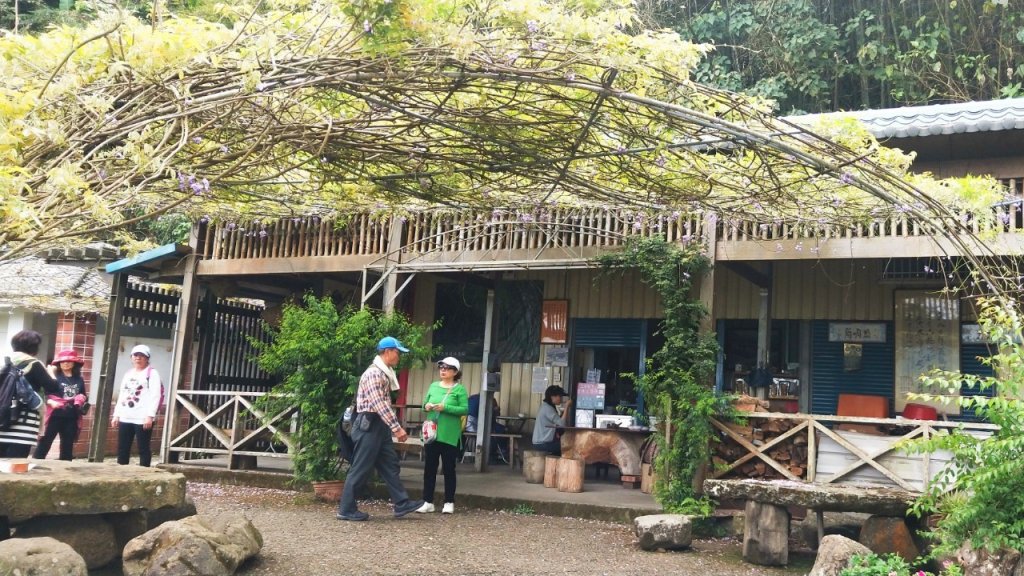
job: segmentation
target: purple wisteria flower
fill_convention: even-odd
[[[202,141],[202,137],[198,136],[196,136],[191,139],[192,143],[197,144],[201,143]]]
[[[849,185],[855,183],[855,178],[853,174],[844,171],[840,177],[840,181],[844,184]]]
[[[537,21],[533,20],[528,20],[526,23],[526,28],[529,34],[535,34],[540,31],[540,27]]]
[[[666,164],[667,160],[665,156],[664,155],[660,155],[656,158],[655,163],[656,165],[663,168]]]
[[[566,72],[565,76],[565,80],[566,80],[570,82],[575,81],[576,77],[576,75],[574,71],[570,70]]]
[[[363,29],[365,33],[370,34],[372,33],[372,26],[368,20],[364,20],[363,25]]]
[[[227,154],[230,150],[228,146],[222,144],[219,148],[220,152],[224,154]]]

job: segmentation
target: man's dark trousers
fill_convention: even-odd
[[[360,413],[356,417],[352,427],[352,436],[354,444],[354,456],[345,480],[343,493],[339,503],[339,513],[349,515],[357,511],[356,493],[365,485],[371,471],[375,468],[387,487],[394,507],[398,510],[410,499],[399,477],[400,468],[398,456],[394,448],[390,430],[375,413]],[[361,426],[363,418],[369,421],[369,428],[364,431]]]

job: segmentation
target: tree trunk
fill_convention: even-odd
[[[545,466],[547,454],[541,451],[528,450],[523,452],[523,474],[527,483],[536,484],[544,483],[545,471]]]
[[[558,462],[558,472],[557,487],[560,492],[579,493],[583,491],[585,465],[585,461],[581,459],[567,458],[562,457]]]
[[[559,463],[560,458],[556,456],[546,456],[543,480],[544,486],[550,488],[557,488],[558,483]]]

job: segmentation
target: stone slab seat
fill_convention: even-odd
[[[0,474],[0,517],[5,517],[13,524],[38,516],[83,515],[133,512],[185,505],[186,480],[184,475],[159,469],[136,466],[119,466],[113,463],[68,462],[56,460],[37,461],[33,469],[23,474]]]
[[[785,480],[774,481],[749,479],[737,480],[712,480],[704,481],[704,493],[716,499],[746,500],[743,552],[744,561],[761,565],[785,565],[788,561],[788,541],[790,518],[788,507],[793,506],[814,509],[819,515],[819,540],[822,535],[821,512],[826,511],[864,512],[884,516],[905,517],[907,510],[919,494],[888,486],[866,485],[804,483]]]

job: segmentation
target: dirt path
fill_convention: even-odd
[[[641,552],[628,526],[601,522],[513,513],[463,509],[452,515],[411,515],[403,519],[393,519],[389,507],[382,502],[366,502],[360,507],[372,515],[369,522],[341,522],[334,518],[334,506],[313,501],[309,496],[284,491],[190,483],[189,489],[201,514],[218,514],[238,510],[251,519],[264,537],[264,547],[258,558],[243,567],[238,574],[312,576],[345,574],[430,575],[452,574],[471,575],[583,575],[670,574],[680,576],[794,575],[808,572],[807,559],[787,569],[770,569],[747,565],[740,560],[740,543],[730,539],[696,541],[693,551],[674,553]]]

